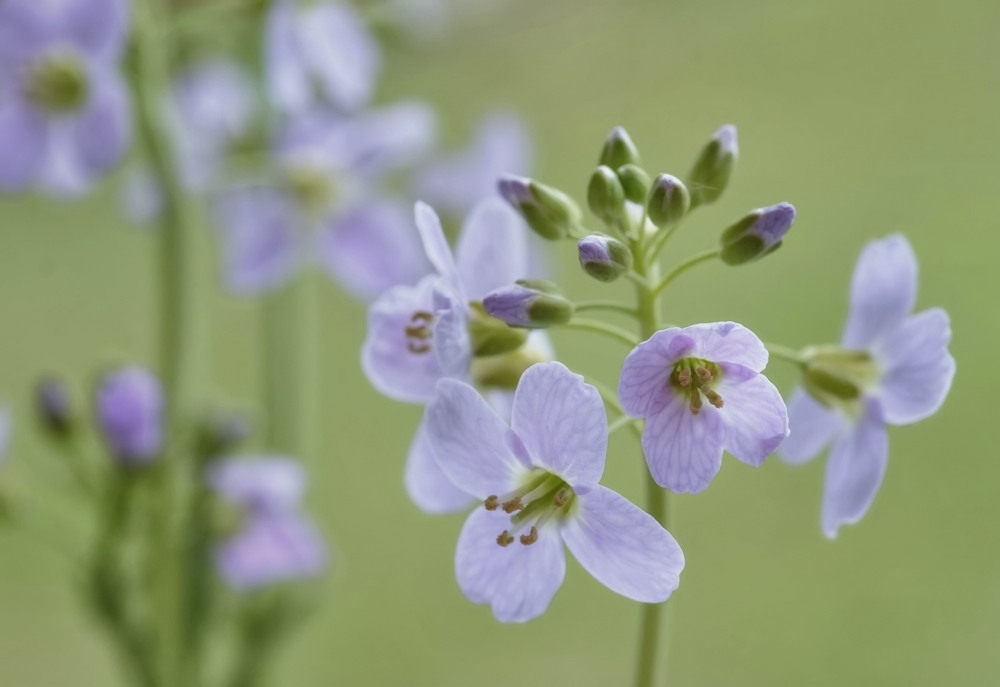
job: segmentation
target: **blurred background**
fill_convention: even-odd
[[[711,245],[723,227],[751,208],[786,200],[798,207],[798,220],[782,251],[741,269],[711,263],[683,277],[669,293],[667,319],[680,323],[733,318],[768,340],[794,346],[838,340],[854,261],[867,239],[905,232],[921,260],[919,308],[942,305],[952,316],[958,373],[948,402],[931,420],[890,431],[890,470],[865,521],[827,542],[818,528],[823,461],[794,469],[772,459],[756,470],[726,458],[721,474],[703,494],[674,498],[674,533],[686,552],[687,566],[674,596],[669,685],[994,685],[1000,678],[1000,470],[989,411],[1000,377],[996,359],[1000,194],[997,190],[1000,106],[1000,5],[992,0],[682,1],[509,0],[497,10],[464,13],[439,41],[390,49],[378,100],[414,95],[438,107],[446,142],[465,141],[479,116],[494,106],[510,106],[524,115],[537,141],[537,178],[582,197],[607,130],[624,124],[640,148],[648,171],[684,174],[704,140],[723,122],[739,126],[741,155],[735,178],[721,201],[698,212],[671,245],[668,263]],[[365,308],[323,281],[322,458],[312,466],[311,507],[336,550],[336,568],[324,584],[324,605],[299,635],[282,663],[280,685],[621,685],[631,681],[639,608],[604,588],[571,561],[565,584],[544,617],[522,626],[504,626],[462,596],[454,581],[451,556],[463,518],[423,516],[402,490],[402,465],[420,410],[378,396],[357,365]],[[43,446],[30,422],[30,391],[41,372],[66,373],[84,388],[102,364],[122,359],[154,362],[155,240],[122,219],[115,179],[81,205],[24,197],[0,200],[0,316],[3,321],[0,392],[21,420],[1,479],[12,490],[31,488]],[[61,558],[30,536],[3,529],[0,533],[0,684],[23,686],[118,684],[114,656],[67,588],[72,575]],[[216,397],[252,410],[260,382],[257,304],[233,299],[217,288],[212,295]],[[614,384],[625,349],[585,333],[554,332],[559,357],[575,370]],[[605,483],[641,502],[644,463],[632,437],[623,431],[613,437]],[[578,270],[573,243],[557,244],[552,258],[567,293],[580,298],[627,292],[627,285],[600,286]],[[791,369],[776,360],[767,372],[783,391],[795,385]]]

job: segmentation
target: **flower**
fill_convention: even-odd
[[[435,123],[431,109],[413,101],[346,118],[325,110],[315,110],[290,118],[276,139],[274,155],[279,183],[248,183],[228,191],[218,205],[224,279],[229,289],[237,294],[255,294],[281,286],[302,266],[315,260],[350,293],[368,301],[392,285],[414,283],[429,270],[405,211],[395,202],[377,198],[375,191],[381,174],[410,164],[426,151],[434,137]]]
[[[796,210],[791,204],[784,202],[752,211],[725,230],[721,238],[720,258],[728,265],[739,265],[756,260],[776,250],[782,243],[784,237],[790,229],[796,217]]]
[[[349,3],[325,0],[301,5],[292,0],[277,0],[272,5],[267,17],[264,49],[266,86],[272,102],[280,109],[287,112],[301,112],[314,104],[313,84],[319,87],[327,102],[343,110],[354,111],[367,104],[371,97],[381,64],[381,56],[377,43],[365,26],[362,19]]]
[[[787,463],[800,464],[809,461],[830,444],[821,517],[823,531],[828,538],[835,538],[840,525],[857,523],[869,509],[884,476],[888,457],[887,425],[907,425],[929,417],[939,410],[950,388],[956,364],[948,349],[951,336],[949,317],[943,309],[933,308],[911,315],[916,300],[918,268],[911,246],[902,235],[894,235],[868,244],[858,260],[852,280],[849,314],[840,346],[807,350],[806,390],[796,389],[788,404],[791,434],[778,452]]]
[[[164,404],[162,388],[159,379],[146,368],[136,365],[131,365],[114,370],[103,377],[97,388],[95,404],[98,424],[108,448],[120,463],[128,465],[141,465],[151,462],[159,455],[163,444]]]
[[[300,464],[288,458],[273,456],[265,456],[243,459],[229,459],[212,465],[208,471],[207,482],[220,498],[243,509],[244,521],[238,531],[216,546],[215,563],[220,574],[229,586],[238,590],[249,590],[284,581],[316,577],[327,568],[329,555],[321,536],[310,519],[299,513],[300,500],[305,487],[305,477]]]
[[[497,111],[486,115],[479,124],[468,146],[430,161],[418,171],[415,181],[415,195],[441,210],[458,215],[466,214],[479,200],[495,195],[497,179],[504,174],[529,174],[532,170],[532,140],[523,121],[513,112]]]
[[[785,405],[773,384],[761,374],[768,361],[768,353],[762,342],[749,329],[730,321],[661,330],[635,348],[624,360],[618,391],[623,408],[630,416],[646,418],[642,436],[642,444],[649,468],[657,484],[677,492],[697,493],[706,488],[721,467],[723,449],[743,462],[756,467],[788,436],[788,423]]]
[[[557,361],[533,365],[522,376],[515,393],[510,426],[468,385],[447,378],[438,383],[438,395],[427,408],[428,431],[439,466],[452,482],[484,504],[468,516],[457,543],[455,566],[459,587],[473,603],[489,603],[496,618],[503,622],[524,622],[542,614],[561,584],[565,573],[564,543],[590,575],[612,590],[635,601],[653,603],[665,601],[677,587],[685,558],[675,539],[652,517],[615,492],[599,484],[604,468],[608,434],[604,405],[597,390]]]
[[[33,0],[9,0],[0,5],[0,184],[0,191],[18,191],[36,185],[55,195],[77,195],[87,190],[94,180],[117,162],[125,150],[131,137],[128,92],[117,68],[124,47],[128,22],[128,9],[124,0],[65,0],[57,8]]]

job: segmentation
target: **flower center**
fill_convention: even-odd
[[[419,355],[429,353],[432,349],[431,340],[433,336],[433,325],[435,318],[432,313],[420,310],[412,314],[409,324],[404,326],[404,331],[407,341],[407,348],[411,353]]]
[[[57,113],[64,113],[79,109],[86,100],[88,89],[87,76],[81,62],[73,54],[63,53],[55,53],[44,58],[29,67],[24,85],[24,92],[28,99],[45,110]]]
[[[484,506],[489,512],[501,509],[510,516],[512,527],[504,530],[496,537],[497,544],[502,547],[506,547],[514,542],[516,536],[522,545],[528,546],[538,541],[540,529],[554,517],[562,517],[568,512],[574,500],[575,492],[563,479],[544,470],[535,470],[530,473],[522,486],[503,496],[491,495],[484,502]]]
[[[316,213],[324,211],[338,199],[337,186],[328,171],[308,162],[298,162],[285,170],[285,184],[289,192],[302,207],[309,213]]]
[[[817,346],[804,351],[807,360],[804,378],[804,385],[811,395],[826,406],[851,411],[857,410],[859,401],[864,391],[872,386],[878,378],[880,372],[869,352],[846,349],[837,346]]]
[[[702,395],[714,407],[721,409],[725,403],[714,387],[721,378],[721,369],[717,363],[697,358],[685,358],[675,362],[670,378],[670,383],[678,392],[689,395],[689,407],[692,414],[698,415],[703,407]]]

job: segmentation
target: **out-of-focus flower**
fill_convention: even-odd
[[[504,174],[526,175],[531,173],[533,150],[531,138],[522,120],[515,113],[500,111],[487,115],[479,125],[467,147],[433,160],[420,170],[415,181],[415,195],[442,211],[463,216],[479,201],[496,193],[497,180]]]
[[[326,101],[342,110],[353,111],[365,106],[371,98],[381,63],[381,55],[377,43],[350,3],[325,0],[301,4],[291,0],[276,0],[271,6],[266,23],[264,68],[269,97],[278,108],[287,112],[302,112],[314,104],[314,85],[318,87]]]
[[[273,456],[225,460],[210,467],[207,478],[209,485],[224,501],[243,509],[243,522],[237,532],[218,544],[215,551],[215,562],[219,573],[229,586],[237,590],[250,590],[281,582],[312,578],[322,574],[328,566],[329,553],[323,539],[310,519],[300,512],[300,503],[306,481],[301,466],[289,458]]]
[[[429,268],[407,213],[395,202],[377,199],[375,190],[381,175],[410,165],[424,154],[434,139],[435,123],[432,111],[422,103],[402,103],[347,119],[326,110],[313,111],[291,118],[279,135],[274,154],[278,180],[277,184],[248,184],[226,192],[219,205],[224,276],[228,287],[236,293],[255,294],[281,285],[302,265],[313,260],[325,268],[345,289],[362,299],[372,299],[391,286],[415,283]]]
[[[56,436],[65,436],[71,431],[76,421],[76,413],[68,385],[63,379],[53,376],[49,376],[40,380],[36,387],[35,404],[38,417],[44,430],[49,432]]]
[[[701,151],[687,179],[687,187],[690,193],[691,207],[711,203],[719,198],[727,186],[738,156],[737,130],[735,126],[726,124],[718,129]]]
[[[122,0],[64,0],[48,3],[31,0],[7,0],[0,4],[0,191],[19,191],[35,185],[54,195],[76,195],[85,192],[93,182],[119,160],[131,138],[128,92],[118,71],[118,62],[125,44],[128,21],[127,4]]]
[[[145,367],[130,365],[115,370],[105,375],[101,380],[96,391],[95,407],[98,426],[113,457],[124,465],[140,465],[148,463],[159,455],[163,444],[164,418],[164,403],[161,384],[157,377]]]
[[[13,416],[8,407],[0,405],[0,466],[5,462],[13,436]]]
[[[642,446],[652,475],[657,483],[676,492],[700,493],[720,470],[724,449],[748,465],[759,466],[789,433],[785,405],[777,389],[761,372],[767,364],[768,353],[762,342],[747,328],[730,321],[661,330],[635,348],[624,360],[618,392],[623,408],[630,416],[646,418],[642,436]]]
[[[807,350],[806,390],[798,389],[791,396],[788,406],[791,434],[778,452],[787,462],[798,464],[811,460],[830,444],[822,509],[822,528],[827,537],[834,538],[841,525],[859,522],[870,506],[884,477],[888,456],[888,425],[907,425],[927,418],[940,408],[950,388],[956,363],[947,349],[951,338],[950,319],[943,309],[933,308],[911,315],[917,296],[917,262],[908,241],[899,234],[868,244],[859,258],[852,281],[850,310],[840,347],[825,347]]]
[[[599,392],[558,362],[533,365],[522,376],[514,398],[510,426],[468,385],[449,379],[440,381],[438,394],[427,410],[428,431],[438,465],[453,483],[484,504],[469,515],[458,539],[455,563],[458,585],[472,602],[490,604],[495,617],[502,622],[523,622],[543,614],[561,584],[565,573],[564,542],[585,569],[608,588],[638,602],[664,602],[678,586],[685,559],[677,542],[656,520],[617,493],[599,484],[604,468],[608,437],[606,413]]]

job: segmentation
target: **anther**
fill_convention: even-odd
[[[505,547],[512,543],[514,540],[513,536],[511,536],[507,530],[504,530],[496,539],[498,546]]]
[[[701,394],[696,390],[690,395],[690,410],[692,414],[697,415],[699,414],[702,407],[702,403]]]
[[[566,505],[570,496],[571,492],[570,490],[565,488],[558,491],[553,499],[553,503],[557,508],[561,508]]]
[[[484,502],[484,506],[487,511],[494,511],[498,509],[499,505],[499,501],[498,496],[494,495],[490,495]]]
[[[695,371],[700,380],[702,384],[706,384],[712,381],[714,378],[711,372],[706,368],[701,366],[697,366]]]
[[[537,527],[532,526],[528,535],[520,535],[520,540],[521,544],[526,546],[535,543],[538,539],[538,534]]]
[[[704,392],[710,403],[715,407],[721,409],[724,404],[722,397],[715,391],[711,389],[705,389]]]
[[[431,323],[434,319],[434,315],[427,311],[416,311],[412,316],[410,321],[415,322],[421,321],[427,323]]]
[[[691,382],[691,370],[687,367],[683,367],[677,374],[677,382],[682,388],[686,388],[690,386]]]
[[[519,496],[503,503],[502,507],[505,513],[510,514],[516,511],[522,510],[525,507]]]
[[[408,351],[415,354],[424,354],[430,352],[431,348],[430,344],[425,343],[421,344],[414,343],[413,341],[409,341],[407,344]]]

